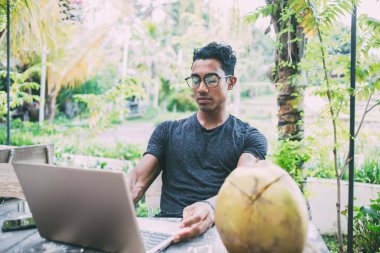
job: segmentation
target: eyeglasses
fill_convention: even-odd
[[[217,86],[221,78],[226,78],[226,79],[232,76],[233,75],[228,75],[221,77],[218,74],[214,73],[208,73],[210,74],[206,74],[204,78],[199,77],[201,76],[196,75],[192,75],[184,79],[187,82],[188,86],[194,89],[198,89],[200,85],[202,80],[204,81],[205,85],[209,88],[213,88]]]

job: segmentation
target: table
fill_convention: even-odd
[[[48,241],[40,237],[37,229],[30,229],[28,230],[9,232],[0,232],[0,252],[46,252],[44,253],[67,252],[71,253],[78,252],[83,252],[96,253],[100,251],[91,250],[59,243]],[[215,226],[204,234],[192,240],[172,245],[166,249],[165,253],[227,253],[216,229]],[[329,252],[326,246],[314,225],[310,222],[308,233],[308,238],[304,253],[327,253]],[[17,202],[9,202],[0,205],[0,224],[2,224],[4,220],[9,219],[18,215],[17,210]],[[177,219],[172,219],[173,223],[179,220]]]

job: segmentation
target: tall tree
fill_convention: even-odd
[[[326,96],[328,100],[328,110],[330,114],[333,130],[333,136],[334,140],[333,148],[334,166],[336,174],[337,186],[337,232],[339,244],[339,252],[343,252],[343,244],[341,228],[340,211],[340,200],[341,196],[340,187],[340,181],[344,170],[350,158],[347,156],[342,169],[338,168],[338,145],[338,131],[337,124],[338,116],[345,102],[343,89],[348,95],[352,90],[339,88],[334,90],[332,78],[330,77],[331,72],[337,69],[332,69],[327,64],[327,57],[329,53],[326,49],[324,38],[326,34],[337,21],[337,18],[341,15],[351,13],[353,6],[357,4],[357,1],[344,0],[334,1],[291,0],[291,1],[282,0],[278,1],[271,1],[267,0],[267,5],[253,12],[247,19],[252,22],[261,16],[272,16],[272,22],[274,24],[280,48],[284,41],[281,40],[283,34],[290,33],[294,30],[279,26],[283,30],[276,30],[276,24],[273,18],[281,8],[280,16],[277,16],[280,25],[285,21],[290,22],[294,19],[298,25],[299,31],[304,33],[308,37],[316,37],[319,42],[318,53],[314,58],[323,66],[321,71],[318,72],[324,76],[321,79],[324,84],[322,94]],[[288,37],[288,44],[301,41],[297,38]],[[275,72],[274,79],[281,80],[281,76]],[[291,84],[298,79],[291,78]],[[276,62],[276,66],[281,65],[281,62]],[[297,64],[296,69],[301,69]],[[298,57],[298,63],[302,59]],[[289,52],[288,56],[293,56]],[[281,117],[278,122],[281,123]],[[295,68],[292,65],[291,69]],[[369,102],[371,97],[369,95]]]
[[[111,25],[110,22],[99,23],[90,25],[82,20],[78,16],[80,12],[73,13],[69,11],[71,7],[67,9],[60,3],[68,1],[42,0],[40,1],[18,1],[14,6],[17,11],[18,15],[13,18],[11,33],[13,38],[15,38],[12,42],[12,56],[16,61],[18,65],[26,66],[30,65],[39,64],[41,57],[45,50],[49,53],[46,56],[47,81],[46,96],[46,113],[47,117],[51,122],[54,118],[56,103],[56,98],[61,88],[68,85],[78,85],[93,73],[90,72],[101,62],[102,50],[103,42]]]
[[[300,73],[299,64],[303,56],[305,41],[305,37],[303,33],[303,29],[300,24],[300,21],[294,8],[294,1],[278,0],[266,0],[266,6],[257,9],[246,17],[246,21],[251,22],[255,22],[260,16],[270,16],[272,26],[276,35],[276,45],[274,62],[275,66],[271,71],[270,76],[272,80],[275,84],[279,91],[277,100],[278,104],[278,127],[279,139],[302,140],[304,131],[303,126],[303,95],[304,85],[300,83],[298,77]]]

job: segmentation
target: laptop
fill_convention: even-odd
[[[69,168],[46,164],[38,164],[14,163],[13,166],[20,183],[41,237],[50,240],[108,252],[147,253],[160,252],[172,243],[173,236],[179,229],[179,223],[150,219],[136,218],[133,203],[124,174],[120,172],[113,172],[90,169]]]

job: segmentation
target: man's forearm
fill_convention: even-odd
[[[160,169],[158,159],[152,155],[148,154],[142,158],[138,164],[130,173],[128,183],[129,181],[129,188],[131,192],[134,203],[137,203],[141,198],[150,185],[156,178],[160,174]]]
[[[137,181],[136,173],[136,169],[133,169],[129,175],[128,180],[128,186],[131,193],[132,199],[135,204],[140,200],[144,192],[144,188],[140,186],[140,187],[138,186]]]

